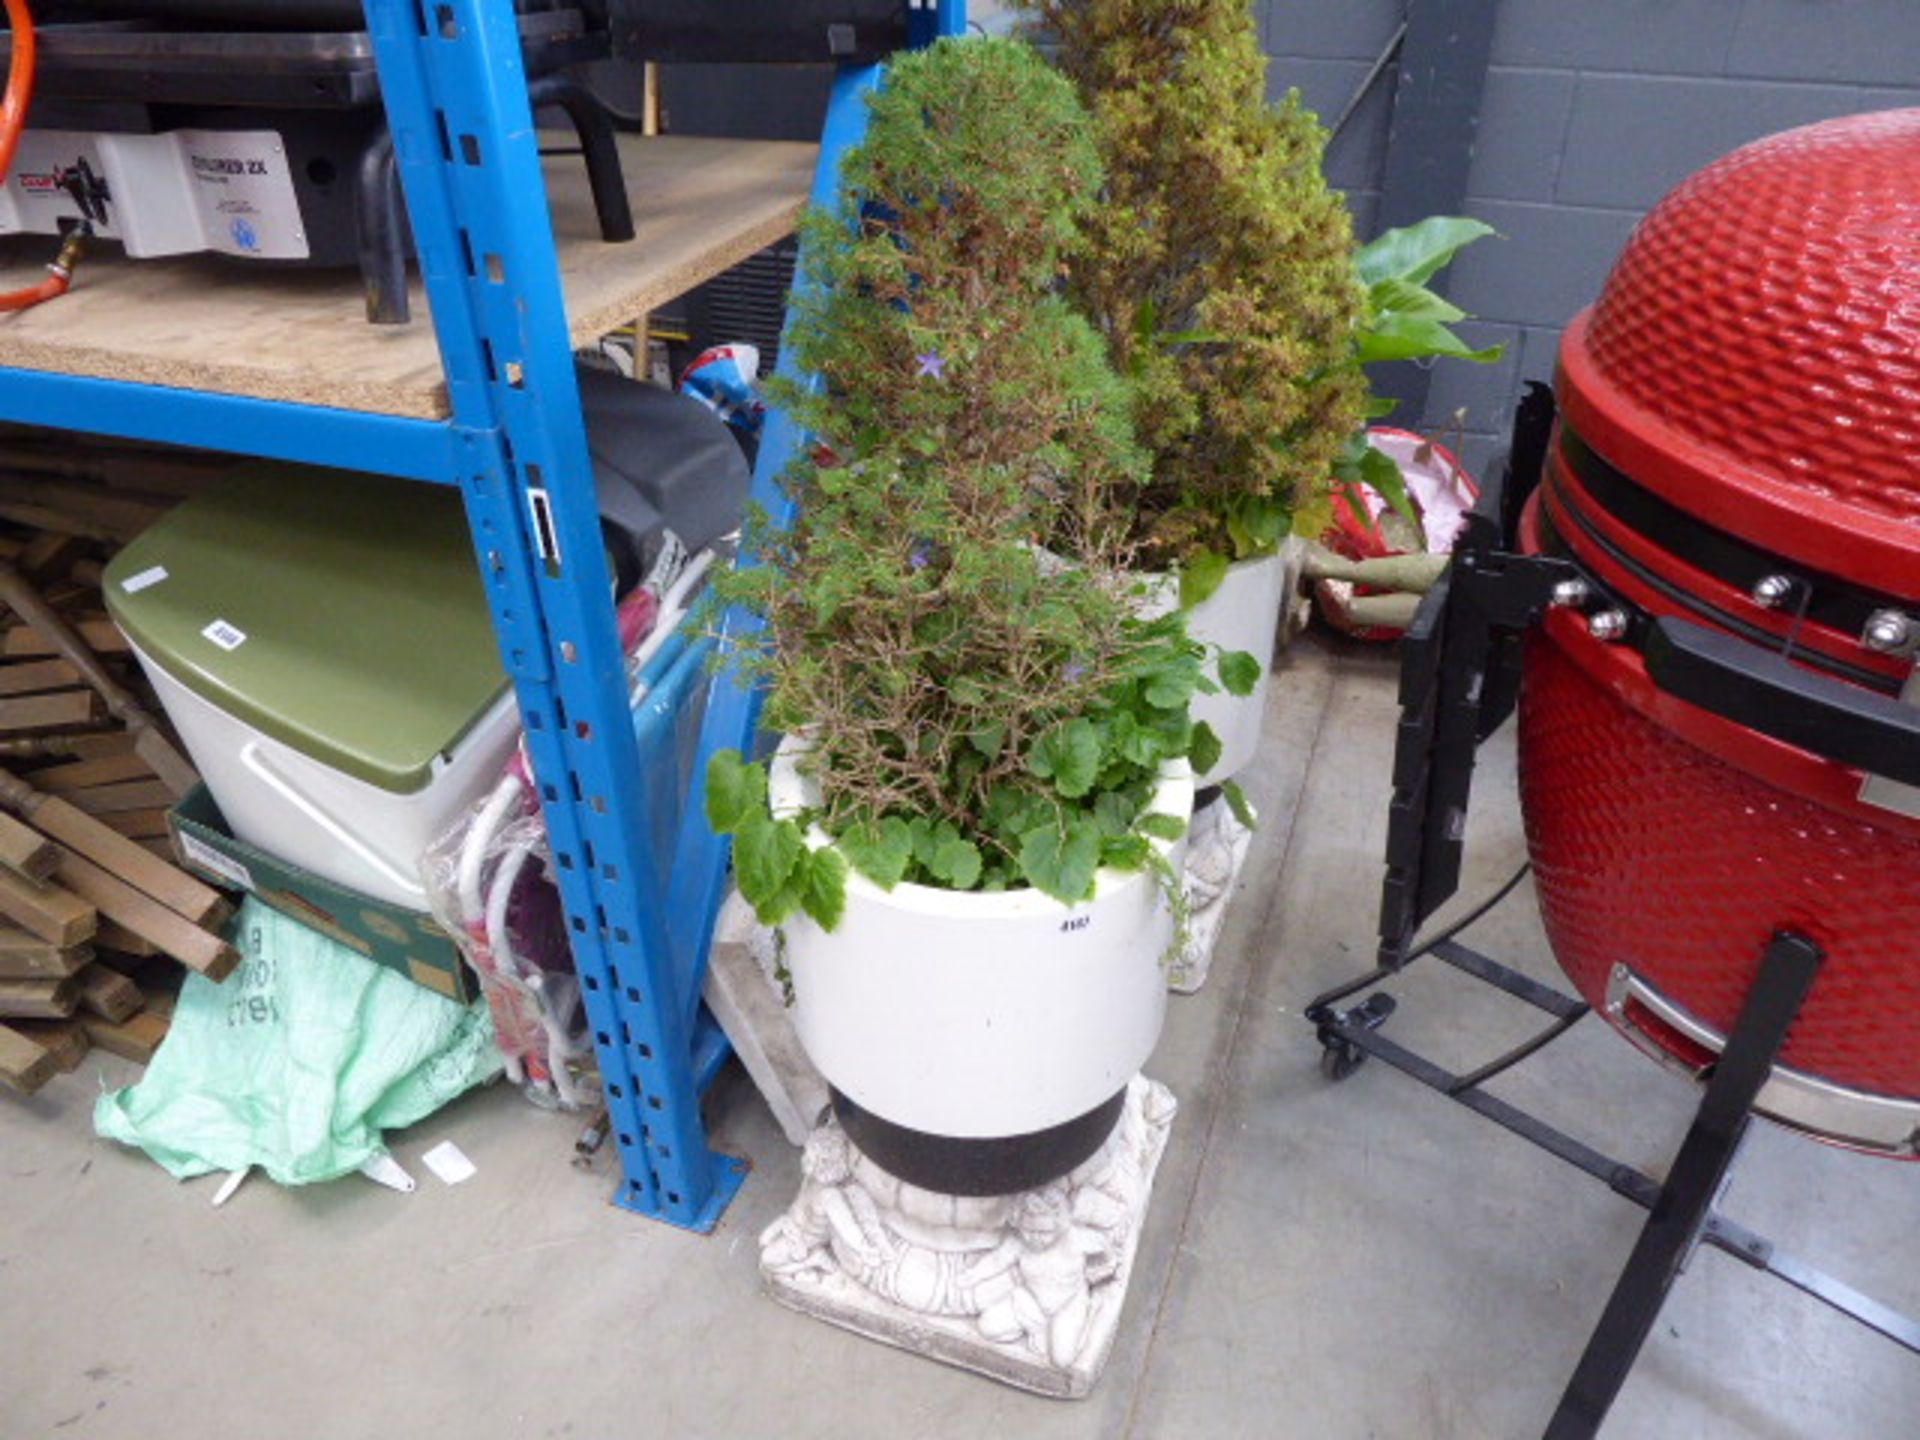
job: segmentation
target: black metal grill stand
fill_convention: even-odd
[[[1521,404],[1507,473],[1488,486],[1457,543],[1452,570],[1428,596],[1406,638],[1377,968],[1316,998],[1304,1011],[1321,1041],[1323,1072],[1340,1080],[1374,1057],[1599,1180],[1649,1212],[1645,1226],[1545,1433],[1544,1440],[1584,1440],[1597,1434],[1654,1326],[1672,1285],[1703,1243],[1773,1276],[1920,1355],[1920,1322],[1861,1293],[1725,1216],[1716,1208],[1774,1062],[1818,974],[1823,956],[1807,938],[1782,930],[1770,942],[1727,1045],[1713,1064],[1698,1111],[1664,1184],[1484,1090],[1485,1083],[1540,1051],[1588,1014],[1587,1004],[1459,942],[1458,935],[1513,890],[1525,872],[1443,934],[1416,946],[1415,930],[1457,890],[1476,749],[1510,715],[1517,690],[1521,641],[1551,602],[1554,585],[1579,573],[1561,559],[1512,554],[1516,516],[1544,456],[1554,408],[1546,387],[1534,386]],[[1544,1013],[1549,1021],[1534,1036],[1466,1074],[1455,1074],[1382,1033],[1398,1002],[1379,986],[1426,954]],[[1349,1009],[1338,1005],[1363,991],[1373,992]]]

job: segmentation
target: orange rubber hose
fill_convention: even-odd
[[[4,98],[0,100],[0,183],[9,175],[19,139],[24,130],[36,74],[37,52],[36,34],[26,0],[4,0],[11,31],[11,51]]]
[[[32,97],[37,61],[36,33],[26,0],[3,0],[10,27],[10,56],[4,96],[0,98],[0,185],[10,175],[17,146],[24,131]],[[71,285],[71,270],[79,260],[84,229],[69,234],[47,278],[39,284],[0,294],[0,312],[23,310],[65,294]]]
[[[23,310],[65,294],[70,287],[71,279],[68,274],[55,274],[36,285],[0,294],[0,312]]]

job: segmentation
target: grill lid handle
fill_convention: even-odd
[[[1644,659],[1649,676],[1661,690],[1726,719],[1837,763],[1909,785],[1920,785],[1920,707],[1800,667],[1780,655],[1729,634],[1669,615],[1653,622],[1645,636]]]

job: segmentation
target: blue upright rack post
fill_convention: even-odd
[[[742,1179],[743,1165],[709,1150],[699,1111],[692,1018],[672,985],[663,909],[645,857],[645,797],[568,332],[514,10],[501,0],[369,0],[367,11],[419,261],[439,334],[459,444],[462,488],[509,674],[516,686],[624,1178],[618,1200],[627,1207],[692,1229],[709,1230]]]

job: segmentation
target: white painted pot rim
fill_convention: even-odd
[[[1274,548],[1261,554],[1230,562],[1229,571],[1246,569],[1275,561],[1282,558],[1286,540],[1282,539]],[[1129,572],[1141,578],[1153,580],[1175,580],[1180,572],[1176,570],[1154,570]]]
[[[1129,572],[1131,578],[1147,588],[1146,602],[1142,612],[1144,618],[1155,618],[1179,607],[1179,570],[1159,570]],[[1262,555],[1231,562],[1226,573],[1230,577],[1264,566],[1284,562],[1284,539],[1274,550]],[[1184,610],[1190,616],[1208,604],[1215,597],[1211,596]],[[1224,582],[1213,593],[1217,596],[1225,586]]]
[[[1034,887],[996,892],[956,890],[903,880],[888,891],[849,864],[847,882],[849,896],[916,913],[958,919],[1027,919],[1073,908]],[[799,761],[812,746],[805,731],[784,737],[769,767],[769,802],[774,818],[788,818],[819,803],[817,783],[799,769]],[[1164,764],[1144,813],[1166,814],[1187,825],[1193,811],[1194,781],[1190,763],[1182,757]],[[1095,902],[1140,879],[1144,871],[1125,871],[1103,865],[1096,874],[1094,894],[1083,904]],[[836,844],[818,823],[810,825],[805,839],[814,851]],[[1165,860],[1181,841],[1148,836],[1152,848]]]

